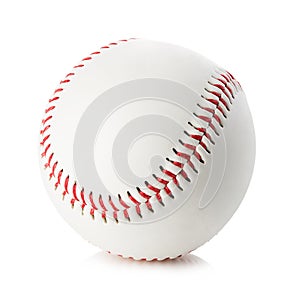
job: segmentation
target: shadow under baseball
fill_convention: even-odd
[[[168,259],[161,261],[143,261],[145,260],[135,261],[136,260],[121,257],[106,253],[101,251],[97,253],[86,259],[86,263],[98,264],[102,266],[104,265],[111,266],[121,267],[126,266],[130,266],[130,269],[134,268],[137,269],[141,268],[142,269],[160,268],[167,269],[180,269],[184,268],[188,269],[191,268],[195,269],[196,268],[201,270],[208,269],[212,269],[211,265],[201,258],[193,254],[188,254],[176,259]]]

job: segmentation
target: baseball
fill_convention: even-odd
[[[195,52],[181,47],[161,42],[131,38],[103,46],[80,61],[60,82],[47,104],[40,131],[40,157],[43,178],[51,199],[59,212],[70,225],[85,239],[110,253],[139,260],[160,260],[179,257],[192,251],[211,239],[230,219],[242,201],[251,179],[255,157],[255,135],[251,116],[242,87],[231,73]]]

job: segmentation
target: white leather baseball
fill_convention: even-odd
[[[110,44],[84,58],[60,83],[51,99],[42,122],[41,135],[41,158],[42,174],[51,198],[57,209],[70,225],[86,239],[106,251],[134,259],[159,260],[178,257],[195,249],[213,237],[226,223],[237,209],[245,194],[252,174],[255,156],[255,139],[252,120],[243,90],[238,82],[231,74],[200,55],[184,48],[164,43],[139,39],[129,39]]]

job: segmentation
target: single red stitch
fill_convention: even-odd
[[[106,208],[102,199],[102,197],[100,194],[98,200],[101,207],[103,211],[107,211],[107,208]]]
[[[199,162],[204,163],[204,161],[201,156],[199,152],[196,150],[194,151],[194,155]]]
[[[52,144],[48,144],[45,149],[43,153],[42,152],[41,157],[46,157],[48,151],[51,145]]]
[[[179,174],[183,176],[183,177],[186,181],[191,182],[191,181],[186,172],[182,169]]]
[[[84,196],[84,188],[82,188],[80,194],[80,195],[82,202],[82,206],[81,204],[82,210],[83,210],[87,204],[86,203]]]
[[[145,203],[147,208],[149,209],[147,210],[150,210],[153,214],[154,212],[153,207],[152,206],[149,200],[148,199]]]
[[[66,76],[66,78],[70,76],[74,76],[76,74],[72,72],[70,74],[69,72]]]
[[[169,183],[169,181],[162,179],[164,178],[157,177],[154,173],[153,176],[159,183],[161,183],[165,185]]]
[[[209,127],[211,127],[215,134],[218,136],[220,135],[215,127],[212,123],[211,121],[209,124]]]
[[[201,95],[202,98],[216,106],[218,106],[219,103],[218,100],[213,99],[204,97],[205,96]]]
[[[196,169],[194,164],[189,160],[188,162],[187,160],[188,167],[189,165],[191,169],[197,173],[198,173],[197,169]]]
[[[55,170],[57,166],[58,162],[57,160],[53,165],[52,168],[52,170],[49,176],[49,180],[53,177],[55,177]]]
[[[173,149],[174,153],[180,157],[185,158],[183,159],[189,160],[191,156],[185,153],[177,151],[174,147]]]
[[[183,191],[183,189],[180,185],[177,179],[177,178],[178,177],[172,179],[172,180],[177,187],[182,191]],[[189,164],[189,161],[188,162]]]
[[[60,81],[60,84],[69,83],[71,81],[69,79],[65,79],[65,80]]]
[[[223,126],[222,122],[220,118],[216,113],[215,115],[214,113],[213,118],[215,118],[217,122],[218,122],[221,127],[223,127]]]
[[[119,211],[119,210],[115,205],[112,200],[110,194],[109,197],[109,201],[108,199],[109,203],[110,204],[114,211]]]
[[[168,186],[166,185],[164,188],[164,189],[167,194],[168,195],[172,198],[174,199],[174,196]]]
[[[65,195],[68,194],[69,194],[68,188],[69,180],[69,174],[65,179],[64,186],[63,197],[63,199]]]
[[[58,174],[57,181],[55,184],[55,188],[56,190],[61,183],[61,178],[63,173],[63,169],[61,169]]]
[[[93,52],[89,55],[97,55],[101,53],[102,52],[97,51],[95,52]]]
[[[74,68],[80,68],[84,66],[84,64],[80,64],[73,67]]]
[[[129,198],[135,205],[136,211],[138,215],[142,218],[140,207],[140,205],[141,203],[134,198],[130,193],[131,192],[127,191],[127,194]]]
[[[117,43],[113,42],[108,45],[117,45]]]
[[[179,143],[183,146],[193,151],[195,150],[196,146],[188,143],[184,143],[183,141],[179,139]]]
[[[224,117],[224,118],[228,118],[227,117],[224,111],[220,105],[219,104],[216,108],[221,112]]]
[[[169,159],[170,158],[166,158],[167,161],[171,163],[177,167],[181,168],[185,165],[183,163]]]
[[[137,205],[135,206],[136,212],[140,217],[141,218],[142,218],[141,209],[140,210],[140,205]]]
[[[164,206],[165,206],[162,200],[160,193],[159,192],[155,194],[156,198],[161,205]]]
[[[200,119],[208,123],[210,123],[211,122],[211,118],[203,115],[197,115],[195,112],[194,114],[195,116]]]
[[[209,112],[213,114],[215,113],[215,110],[211,108],[207,107],[204,107],[199,104],[197,104],[197,106],[204,110]]]
[[[50,111],[51,111],[55,109],[55,106],[51,106],[45,110],[45,114],[46,114]]]
[[[137,190],[140,195],[147,200],[148,200],[152,197],[151,196],[142,191],[141,190],[139,187],[136,187]]]
[[[55,94],[63,91],[63,88],[59,88],[55,90],[54,93]]]
[[[129,209],[131,207],[125,203],[122,199],[120,194],[118,194],[119,201],[122,206],[126,209]]]
[[[168,176],[172,178],[176,177],[176,174],[172,173],[174,172],[169,171],[166,169],[165,169],[161,166],[159,167],[162,172]]]
[[[199,144],[201,147],[205,149],[205,152],[206,150],[209,154],[210,152],[207,146],[204,142],[201,141]]]
[[[129,221],[130,221],[130,219],[129,214],[127,209],[123,210],[124,217]]]
[[[89,57],[86,57],[81,60],[84,61],[91,60],[93,58]]]
[[[108,46],[105,46],[101,47],[101,49],[108,49],[110,47]]]
[[[49,133],[48,135],[44,137],[42,141],[40,143],[41,146],[44,146],[45,142],[49,139],[50,135]]]
[[[72,188],[73,197],[75,201],[79,201],[78,197],[77,196],[77,190],[76,192],[77,188],[77,184],[75,181]]]
[[[46,168],[50,167],[50,164],[52,159],[54,155],[54,153],[50,153],[52,154],[49,156],[48,162],[43,166]]]
[[[59,98],[57,95],[55,98],[54,96],[51,100],[50,98],[48,102],[50,103],[59,99]]]
[[[89,194],[89,200],[91,204],[93,209],[95,210],[99,210],[98,209],[94,203],[93,197],[93,193],[92,190]]]
[[[140,205],[140,202],[135,199],[130,193],[131,192],[127,191],[127,194],[130,200],[136,205]]]
[[[156,193],[157,193],[161,190],[160,189],[155,187],[148,182],[146,180],[145,183],[146,187],[155,192]]]
[[[118,217],[117,213],[119,210],[114,204],[112,200],[110,194],[109,197],[109,203],[113,209],[113,217],[118,224]]]
[[[119,201],[121,205],[125,208],[123,211],[124,216],[129,222],[130,220],[129,214],[127,209],[128,209],[131,207],[125,203],[122,199],[120,194],[118,194]]]
[[[48,116],[47,118],[42,120],[42,124],[45,125],[47,121],[48,122],[52,117],[53,116]]]
[[[127,42],[129,40],[125,39],[122,39],[118,41],[124,42]]]

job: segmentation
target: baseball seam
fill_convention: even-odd
[[[205,88],[201,95],[207,104],[206,106],[196,103],[199,113],[193,112],[194,120],[188,123],[188,129],[184,131],[187,141],[180,139],[178,141],[178,147],[180,150],[173,148],[177,160],[166,157],[169,167],[160,166],[161,176],[153,175],[153,177],[160,187],[149,182],[145,181],[147,192],[139,187],[136,187],[138,199],[127,190],[127,196],[130,202],[126,202],[119,193],[116,199],[109,195],[107,199],[103,199],[101,195],[97,196],[97,205],[92,190],[88,194],[82,185],[81,189],[75,180],[71,182],[70,175],[65,173],[59,162],[55,158],[55,152],[51,147],[51,135],[48,130],[50,129],[53,118],[52,111],[56,109],[56,102],[60,100],[60,93],[64,90],[64,86],[69,83],[76,74],[76,69],[82,68],[97,55],[101,54],[101,52],[123,43],[129,42],[135,38],[117,41],[100,48],[100,50],[92,53],[86,57],[78,64],[74,66],[74,71],[67,74],[65,78],[61,81],[59,86],[54,92],[53,96],[49,101],[49,106],[45,111],[45,116],[42,122],[42,127],[40,131],[41,139],[40,145],[42,149],[41,158],[46,161],[44,165],[45,171],[48,171],[50,181],[55,178],[54,189],[62,188],[62,198],[69,197],[71,206],[73,209],[75,204],[81,204],[82,214],[88,205],[90,208],[91,219],[95,219],[95,211],[99,212],[105,224],[111,216],[115,223],[119,223],[119,213],[123,213],[124,218],[131,222],[129,211],[133,209],[140,218],[143,218],[141,206],[145,205],[147,209],[153,213],[155,212],[151,203],[153,200],[157,200],[163,208],[165,205],[162,195],[163,191],[170,199],[174,199],[174,195],[172,191],[171,185],[176,186],[179,190],[183,191],[180,181],[181,178],[188,182],[192,182],[184,168],[187,167],[191,168],[194,172],[199,173],[194,158],[200,165],[205,163],[203,156],[203,151],[209,154],[211,153],[210,149],[215,143],[213,135],[219,136],[219,129],[223,129],[223,124],[227,116],[230,111],[230,107],[237,94],[241,89],[239,82],[228,72],[218,67],[208,80]],[[205,122],[205,126],[200,124]],[[177,161],[184,160],[185,162]]]

